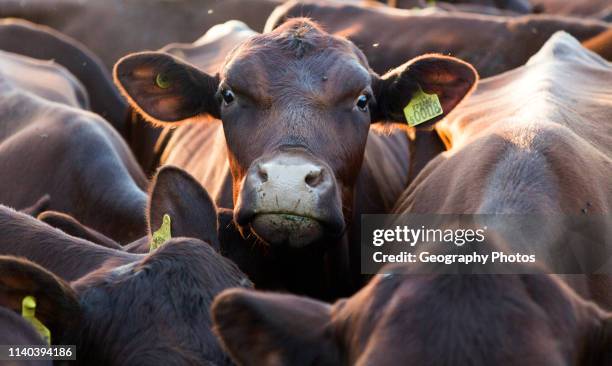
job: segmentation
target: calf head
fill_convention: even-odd
[[[19,312],[24,296],[34,296],[37,301],[37,318],[50,329],[52,344],[75,344],[78,364],[89,365],[144,365],[153,364],[176,365],[225,365],[232,364],[219,345],[211,330],[212,324],[208,308],[216,294],[229,287],[250,286],[250,283],[234,264],[217,254],[209,245],[196,239],[174,238],[152,253],[136,261],[117,267],[108,264],[70,284],[35,264],[23,259],[0,256],[0,305]]]
[[[174,124],[189,121],[205,120],[211,116],[222,120],[233,179],[235,220],[243,231],[251,231],[268,244],[301,247],[341,235],[351,214],[354,186],[361,166],[370,123],[384,121],[405,121],[403,110],[417,90],[438,94],[444,113],[450,112],[472,88],[478,76],[470,65],[455,58],[438,55],[427,55],[414,59],[380,77],[370,69],[363,53],[348,40],[326,33],[310,20],[298,18],[290,20],[270,33],[256,35],[239,45],[230,53],[218,74],[210,75],[170,55],[156,52],[145,52],[126,56],[117,63],[114,70],[115,81],[134,108],[154,124]]]
[[[359,365],[421,365],[425,366],[456,365],[591,365],[609,365],[612,360],[612,315],[583,300],[553,277],[545,275],[505,276],[475,275],[471,276],[403,275],[399,267],[387,274],[376,276],[371,283],[351,298],[330,305],[300,297],[241,290],[228,290],[216,298],[212,308],[215,330],[227,351],[239,365]]]
[[[229,361],[211,332],[212,323],[208,308],[217,293],[229,287],[250,286],[250,282],[233,263],[217,254],[210,246],[196,239],[174,238],[140,261],[113,268],[102,268],[73,283],[73,287],[78,295],[83,314],[83,323],[72,335],[81,353],[80,361],[84,364],[115,364],[119,365],[148,364],[164,364],[173,365],[200,364],[229,365]]]

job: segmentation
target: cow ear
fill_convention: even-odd
[[[38,265],[24,259],[8,256],[0,256],[0,305],[21,314],[24,297],[31,296],[35,301],[35,317],[50,331],[52,343],[60,343],[69,329],[74,329],[78,324],[81,315],[80,306],[75,293],[69,284]]]
[[[141,113],[148,121],[157,124],[181,122],[208,114],[219,118],[219,104],[215,96],[219,83],[218,76],[211,76],[193,66],[171,55],[160,52],[143,52],[129,55],[122,58],[116,63],[113,72],[114,80],[121,91],[127,98],[131,106]]]
[[[335,345],[330,324],[331,318],[329,305],[302,297],[290,295],[266,293],[241,289],[229,289],[217,296],[212,305],[212,314],[214,325],[214,330],[222,342],[223,346],[237,364],[244,365],[334,365],[341,364],[338,350]]]
[[[217,211],[214,203],[204,188],[190,175],[182,169],[172,166],[163,166],[157,173],[153,180],[147,211],[147,218],[150,235],[162,226],[164,215],[168,215],[170,224],[170,231],[171,237],[186,237],[197,238],[210,244],[214,249],[219,250]]]
[[[441,119],[456,107],[473,89],[478,79],[478,75],[475,69],[469,64],[456,58],[440,55],[425,55],[416,58],[401,66],[392,70],[380,78],[375,76],[373,82],[373,89],[376,102],[372,107],[372,122],[386,121],[407,122],[404,109],[410,104],[413,109],[409,109],[409,113],[419,108],[418,104],[423,95],[437,96],[441,112],[433,102],[426,106],[429,112],[423,113],[410,123],[418,122],[419,127],[426,127]]]
[[[40,198],[35,203],[28,207],[18,210],[21,212],[28,215],[35,217],[45,210],[47,210],[50,204],[50,197],[47,193]]]
[[[86,240],[91,242],[108,248],[121,250],[122,248],[120,244],[93,229],[86,226],[73,217],[67,214],[51,210],[40,213],[37,217],[37,219],[51,226],[59,229],[69,235]]]

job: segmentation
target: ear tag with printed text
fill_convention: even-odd
[[[436,94],[427,94],[419,87],[406,107],[403,109],[406,120],[409,126],[413,127],[428,121],[444,113],[438,97]]]

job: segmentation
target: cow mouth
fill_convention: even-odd
[[[251,231],[261,240],[273,246],[287,245],[294,248],[302,248],[320,240],[324,237],[330,234],[329,227],[322,221],[312,217],[292,213],[280,212],[267,212],[256,214],[252,219],[249,224]]]

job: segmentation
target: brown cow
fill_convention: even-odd
[[[22,317],[10,309],[0,306],[0,345],[42,346],[46,346],[46,344],[34,328]],[[5,366],[33,366],[52,365],[52,361],[30,361],[21,359],[12,361],[5,360],[1,362]]]
[[[37,317],[50,329],[52,342],[56,344],[75,344],[78,364],[86,365],[185,364],[203,364],[226,365],[231,364],[212,335],[209,306],[216,294],[229,287],[250,286],[250,282],[233,263],[219,255],[207,242],[181,236],[190,234],[192,223],[180,220],[181,215],[174,215],[171,226],[172,238],[151,254],[141,255],[106,248],[68,235],[28,216],[0,205],[0,254],[26,258],[0,257],[0,305],[19,311],[23,296],[34,296],[37,300]],[[173,209],[169,201],[154,193],[148,208],[151,226],[157,225],[153,219]],[[210,238],[216,240],[216,214],[209,197],[191,197],[209,203],[208,212],[199,212],[197,220],[207,220]],[[179,188],[168,184],[169,180],[159,177],[153,191],[161,193]],[[169,173],[165,169],[160,174]]]
[[[266,23],[265,31],[269,31],[291,17],[307,16],[318,22],[330,33],[347,37],[365,53],[371,68],[382,74],[404,60],[429,52],[448,54],[465,60],[473,64],[483,78],[491,76],[519,66],[525,63],[529,57],[536,53],[554,32],[563,29],[582,41],[611,28],[609,24],[597,21],[550,16],[496,17],[462,13],[424,13],[420,11],[398,9],[361,7],[351,4],[314,2],[302,3],[292,1],[276,8]]]
[[[147,180],[126,145],[118,134],[104,119],[83,109],[87,106],[87,94],[82,85],[62,67],[50,61],[41,61],[10,53],[0,51],[0,116],[0,169],[5,179],[0,180],[0,203],[14,207],[25,207],[47,193],[50,197],[48,209],[69,213],[85,224],[123,243],[139,238],[146,233],[144,215]]]
[[[315,258],[321,258],[320,253],[335,252],[334,258],[347,258],[348,239],[344,232],[361,212],[382,212],[403,188],[408,169],[384,173],[386,168],[406,166],[407,153],[407,136],[395,136],[396,141],[404,138],[403,149],[384,147],[385,138],[370,134],[366,164],[362,167],[371,122],[404,119],[402,110],[419,86],[426,92],[438,94],[445,114],[450,112],[472,88],[477,77],[472,67],[458,59],[437,55],[428,55],[417,58],[381,77],[371,71],[362,53],[350,41],[324,33],[316,24],[304,19],[295,19],[269,34],[252,36],[235,48],[220,68],[207,72],[168,54],[150,52],[131,55],[120,60],[115,68],[115,79],[134,107],[150,121],[159,125],[176,125],[186,122],[173,135],[166,161],[182,167],[193,174],[213,195],[223,207],[234,207],[234,219],[245,235],[254,234],[274,250],[299,253],[296,258],[313,257],[305,253],[315,250]],[[346,259],[329,259],[344,261],[331,267],[340,272],[332,277],[338,279],[346,275]],[[220,123],[210,117],[222,119],[223,131]],[[221,160],[215,156],[228,156]]]
[[[413,275],[407,265],[395,265],[384,268],[385,275],[378,275],[364,288],[351,298],[340,300],[331,305],[302,297],[234,289],[225,291],[215,299],[212,308],[215,331],[222,341],[224,347],[238,365],[280,366],[325,365],[420,365],[424,366],[461,365],[483,366],[542,365],[604,366],[612,364],[612,313],[606,313],[595,305],[582,299],[555,276],[541,275],[456,275]]]
[[[191,42],[212,26],[233,19],[241,20],[254,29],[261,31],[268,15],[282,1],[278,0],[235,0],[213,1],[191,0],[171,1],[163,0],[97,1],[63,0],[0,0],[0,17],[10,17],[26,19],[33,22],[49,26],[80,41],[101,58],[109,70],[120,57],[128,53],[148,49],[156,49],[172,42]]]
[[[555,228],[559,214],[587,216],[609,215],[612,211],[612,118],[612,66],[600,57],[584,49],[575,39],[564,33],[557,33],[524,67],[481,82],[476,93],[448,119],[438,124],[435,129],[448,141],[450,149],[432,160],[403,194],[396,208],[397,212],[426,213],[530,214],[549,215],[548,223],[553,230],[549,240],[565,236],[564,227]],[[571,279],[578,292],[585,297],[596,300],[602,306],[612,309],[612,282],[608,276]],[[521,234],[517,232],[513,237],[518,241]]]
[[[116,130],[123,134],[127,111],[127,105],[112,82],[110,75],[96,55],[92,53],[81,44],[74,40],[50,28],[19,19],[1,19],[0,24],[0,50],[14,53],[38,59],[51,60],[63,66],[83,84],[89,96],[89,108],[110,122]]]
[[[384,365],[407,364],[430,365],[612,365],[612,315],[578,293],[612,309],[609,275],[586,281],[584,276],[566,277],[567,283],[557,276],[542,273],[526,275],[457,275],[423,274],[413,265],[402,264],[388,267],[358,294],[331,306],[301,297],[231,290],[220,295],[212,305],[215,330],[236,362],[242,365]],[[612,108],[612,66],[600,57],[583,49],[577,41],[565,33],[557,33],[525,66],[497,77],[483,80],[474,95],[435,127],[449,143],[450,149],[432,160],[406,190],[396,209],[397,213],[426,213],[539,214],[554,219],[558,213],[585,215],[610,215],[612,206]],[[513,232],[513,239],[518,240],[523,232]]]

